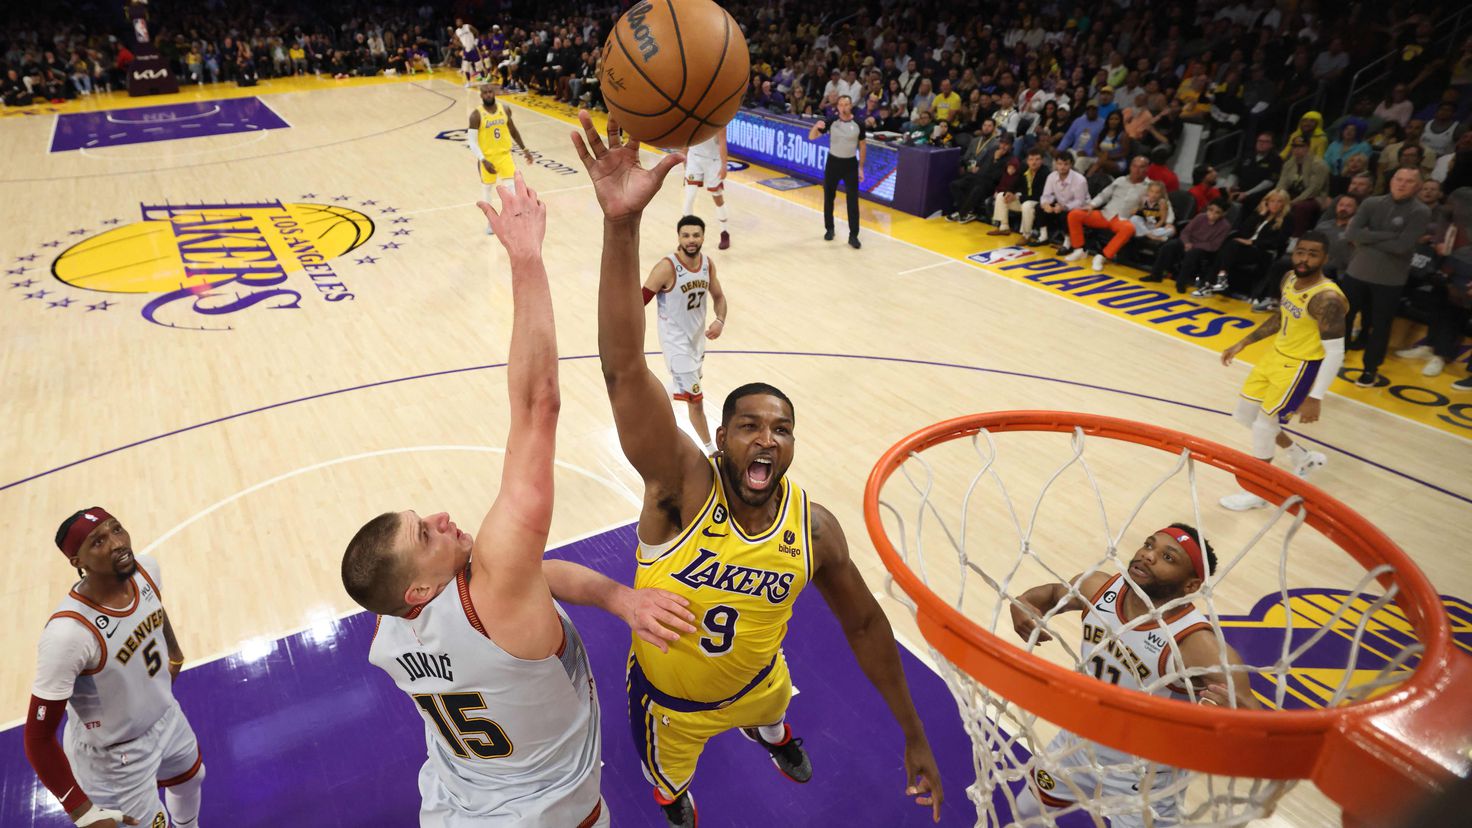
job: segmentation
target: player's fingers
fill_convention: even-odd
[[[694,632],[695,628],[686,620],[670,612],[664,612],[656,616],[658,622],[671,629],[682,629],[686,632]]]
[[[590,165],[593,160],[584,141],[583,135],[576,131],[571,131],[571,135],[574,148],[581,161],[586,167]]]
[[[578,119],[590,150],[595,158],[601,158],[607,149],[602,138],[594,127],[591,116],[586,109],[579,111]]]
[[[686,620],[694,620],[694,614],[686,608],[688,603],[676,596],[671,595],[661,601],[663,608],[677,617]]]
[[[492,205],[484,201],[479,201],[475,204],[482,212],[485,216],[488,222],[494,227],[498,222],[500,217],[499,214]]]
[[[661,598],[670,600],[682,607],[688,606],[689,600],[683,596],[661,589],[655,589],[653,592]]]
[[[607,120],[606,125],[607,146],[611,149],[622,147],[625,144],[624,133],[615,116],[610,115]]]
[[[640,631],[638,635],[640,639],[657,648],[664,653],[669,653],[668,644],[660,637],[656,636]]]
[[[528,198],[528,189],[526,185],[521,171],[514,172],[512,189],[519,198]]]
[[[666,155],[652,168],[651,172],[657,181],[662,181],[669,172],[676,166],[684,162],[685,158],[683,154],[679,153],[671,153]]]

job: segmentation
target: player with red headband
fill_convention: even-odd
[[[1091,572],[1064,583],[1045,584],[1025,591],[1010,607],[1015,632],[1025,641],[1036,635],[1039,644],[1053,639],[1041,621],[1063,612],[1082,612],[1084,633],[1078,660],[1084,671],[1103,681],[1157,695],[1215,705],[1258,708],[1246,670],[1223,669],[1223,654],[1227,665],[1243,665],[1235,649],[1222,643],[1207,617],[1185,598],[1198,591],[1216,569],[1215,553],[1192,526],[1176,522],[1148,536],[1131,559],[1124,573]],[[1159,765],[1060,731],[1031,770],[1029,783],[1017,797],[1016,821],[1037,815],[1043,807],[1066,808],[1083,799],[1115,798],[1119,809],[1110,808],[1110,822],[1116,828],[1146,825],[1145,812],[1151,812],[1153,826],[1176,825],[1186,778],[1184,770]],[[1179,682],[1182,672],[1191,676],[1194,694]]]
[[[155,559],[134,555],[129,534],[104,508],[92,507],[74,513],[62,523],[54,539],[68,562],[83,575],[48,621],[39,642],[37,675],[24,728],[25,752],[42,783],[53,793],[76,825],[94,828],[139,825],[149,828],[198,828],[204,770],[196,738],[172,692],[172,683],[185,661],[162,602],[160,569]],[[63,748],[55,736],[64,712],[68,714]],[[158,793],[164,787],[167,815]]]

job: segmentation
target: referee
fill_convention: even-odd
[[[810,130],[809,140],[817,140],[820,135],[826,132],[830,135],[830,145],[824,171],[824,202],[825,240],[831,240],[835,237],[833,212],[837,186],[840,180],[845,181],[849,234],[848,244],[855,249],[862,247],[858,238],[859,224],[858,186],[863,177],[863,167],[866,150],[866,131],[862,123],[853,117],[853,102],[849,95],[841,95],[837,102],[838,118],[831,125],[820,119]]]

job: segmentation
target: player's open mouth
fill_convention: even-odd
[[[1149,571],[1141,564],[1137,562],[1132,562],[1128,569],[1130,575],[1136,580],[1145,579],[1149,578]]]
[[[124,550],[121,554],[115,555],[114,559],[115,563],[115,566],[122,567],[130,565],[134,562],[134,557],[130,550]]]
[[[758,458],[749,465],[746,471],[746,480],[748,487],[758,491],[766,489],[770,484],[772,479],[773,465],[771,460],[767,458]]]

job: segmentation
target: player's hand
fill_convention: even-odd
[[[857,177],[859,182],[863,182],[865,175],[864,166],[860,165],[857,171]]]
[[[915,797],[916,804],[932,807],[934,821],[939,822],[940,811],[944,796],[942,784],[937,765],[927,741],[922,737],[918,742],[906,742],[904,756],[906,771],[906,795]]]
[[[524,148],[522,151],[524,157],[528,165],[531,165],[535,163],[535,159],[530,150]]]
[[[689,603],[687,599],[674,593],[655,588],[625,590],[616,613],[641,640],[667,653],[669,643],[678,640],[682,633],[694,632],[696,628],[692,624],[694,616],[687,608]]]
[[[823,119],[818,119],[816,123],[816,127],[820,132],[825,131],[827,127],[827,122]]]
[[[705,335],[708,340],[715,340],[720,336],[724,329],[724,322],[719,319],[714,319],[708,328]]]
[[[1243,347],[1240,342],[1225,349],[1221,354],[1220,358],[1223,366],[1230,366],[1233,362],[1236,356],[1240,353]]]
[[[668,172],[686,159],[682,153],[668,153],[651,170],[640,167],[639,142],[624,134],[613,117],[608,117],[607,144],[597,133],[587,110],[580,110],[578,116],[583,132],[572,132],[573,146],[592,178],[598,201],[607,220],[615,221],[639,216],[661,187]]]
[[[1205,688],[1198,691],[1197,698],[1199,704],[1228,708],[1232,706],[1233,690],[1223,683],[1212,682],[1207,684]],[[1249,706],[1239,698],[1236,705],[1240,708]]]
[[[1307,397],[1300,405],[1298,409],[1299,421],[1304,424],[1314,423],[1320,419],[1322,400],[1311,397]]]
[[[118,810],[99,807],[87,800],[82,808],[77,809],[82,813],[74,813],[71,817],[74,822],[79,825],[84,825],[88,828],[118,828],[129,825],[139,825],[139,820],[135,818],[126,816]],[[81,822],[86,817],[90,817],[89,821]]]
[[[1028,641],[1034,630],[1038,628],[1041,619],[1036,615],[1036,611],[1030,611],[1022,606],[1017,602],[1011,602],[1009,607],[1015,631],[1022,640]],[[1054,638],[1044,629],[1038,629],[1038,644],[1050,641]]]
[[[495,176],[496,172],[495,166],[491,163],[489,159],[483,159],[481,162],[483,169],[492,176]]]
[[[477,205],[486,217],[496,236],[511,256],[540,256],[546,223],[546,209],[533,190],[526,185],[521,172],[514,174],[514,184],[512,188],[500,187],[501,208],[499,212],[488,203],[481,200]]]

